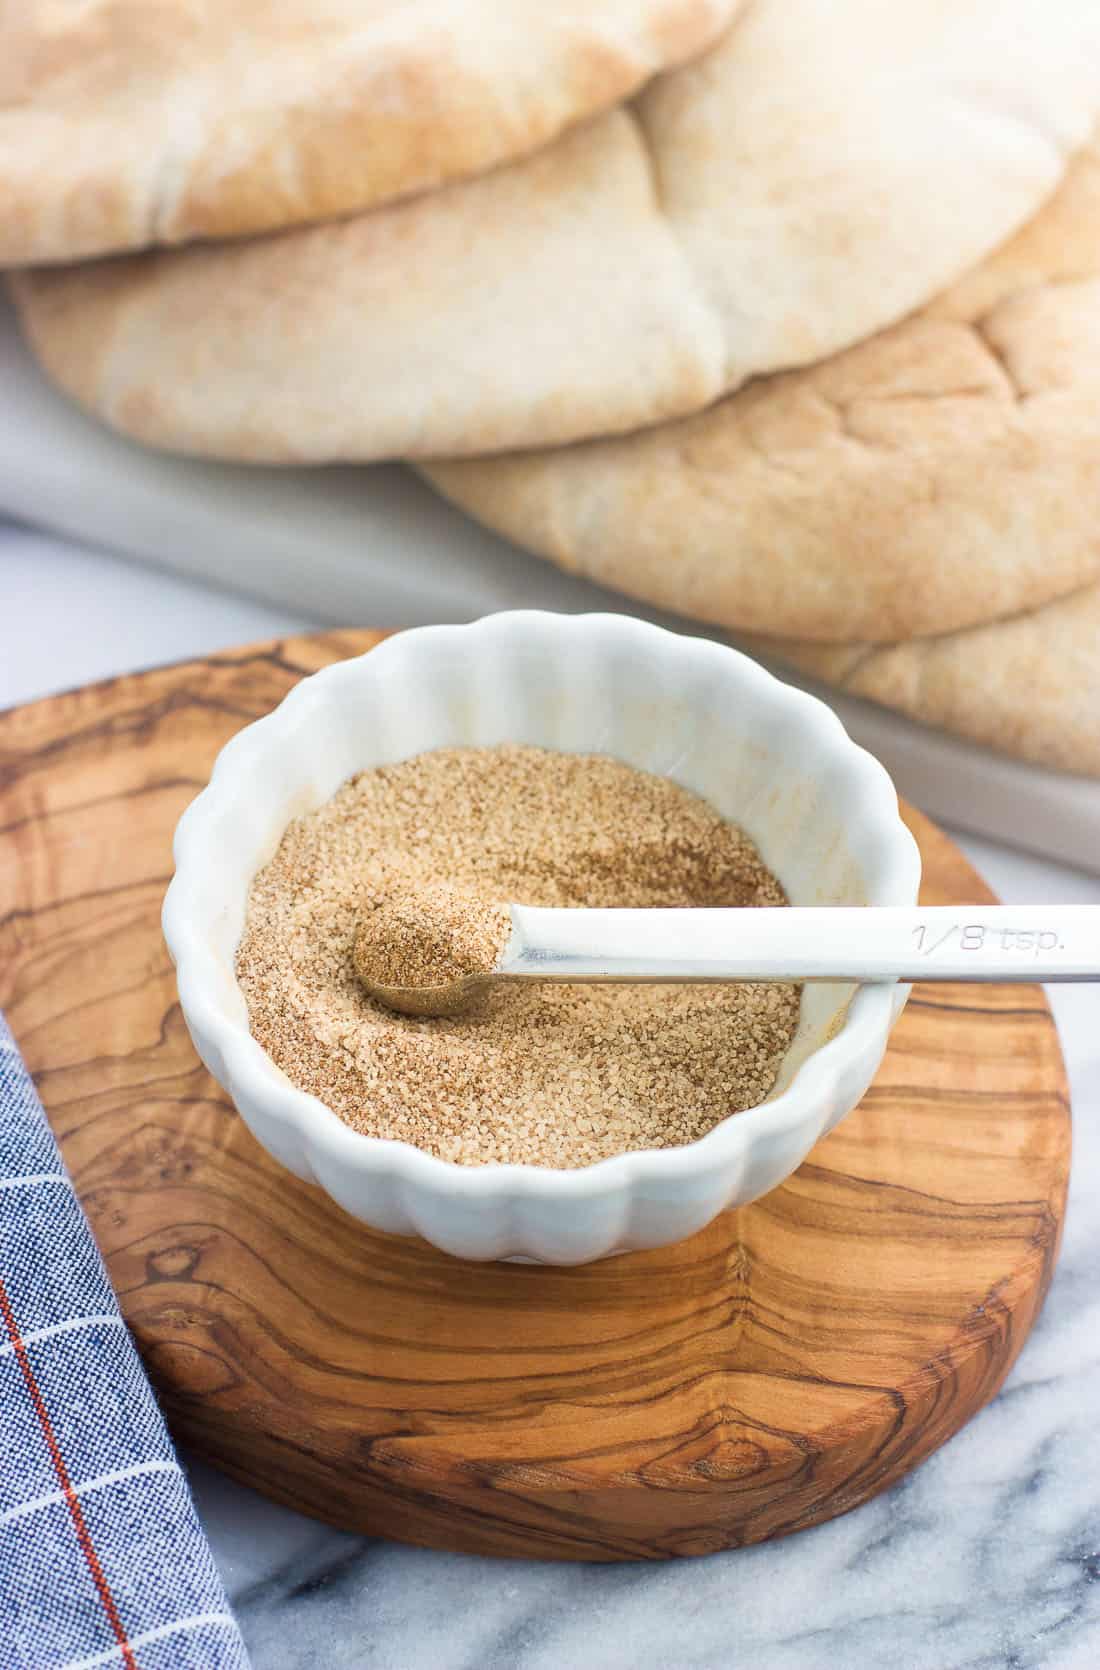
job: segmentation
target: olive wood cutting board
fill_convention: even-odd
[[[378,641],[365,630],[283,641],[91,686],[0,715],[0,998],[38,1085],[140,1349],[178,1441],[273,1498],[342,1527],[476,1553],[610,1560],[702,1553],[793,1532],[851,1509],[891,1484],[951,1436],[995,1393],[1034,1323],[1057,1258],[1069,1165],[1070,1117],[1059,1041],[1038,987],[917,987],[866,1099],[781,1189],[678,1245],[575,1269],[461,1263],[417,1241],[373,1233],[266,1157],[194,1056],[158,926],[174,822],[206,777],[217,749],[243,724],[268,710],[302,674]],[[989,891],[943,832],[909,812],[924,857],[927,903],[989,901]]]

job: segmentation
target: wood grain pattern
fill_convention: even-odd
[[[1057,1036],[1038,988],[918,987],[867,1099],[781,1190],[678,1246],[575,1270],[461,1264],[416,1242],[373,1234],[266,1158],[195,1057],[181,1018],[158,924],[174,823],[230,733],[277,702],[300,674],[376,642],[378,634],[344,633],[284,642],[89,687],[0,716],[0,998],[35,1075],[133,1330],[177,1436],[240,1480],[336,1525],[475,1552],[609,1560],[703,1552],[786,1533],[855,1507],[931,1453],[995,1392],[1035,1319],[1057,1256],[1069,1160],[1068,1105]],[[931,903],[991,897],[958,850],[916,814]]]

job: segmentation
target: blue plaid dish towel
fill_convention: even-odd
[[[12,1036],[0,1016],[0,1663],[4,1670],[248,1670],[246,1654],[153,1393],[120,1312],[93,1237]]]

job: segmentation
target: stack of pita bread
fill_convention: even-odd
[[[530,550],[643,601],[713,624],[819,678],[1024,759],[1100,777],[1100,2],[1078,0],[560,0],[22,0],[0,29],[0,252],[29,342],[51,378],[103,421],[155,448],[274,465],[407,458],[454,503]]]

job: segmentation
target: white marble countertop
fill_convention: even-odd
[[[1074,1174],[1063,1256],[1042,1318],[1001,1396],[964,1431],[896,1489],[841,1520],[775,1544],[667,1565],[607,1567],[497,1561],[432,1553],[340,1534],[280,1509],[195,1463],[190,1470],[197,1501],[258,1670],[675,1670],[864,1670],[1085,1670],[1100,1662],[1100,1445],[1095,1437],[1100,1360],[1100,991],[1081,985],[1051,993],[1070,1072],[1076,1120]],[[0,522],[0,708],[91,679],[312,625],[313,621]],[[1100,880],[966,836],[960,842],[999,893],[1014,902],[1100,902]]]

